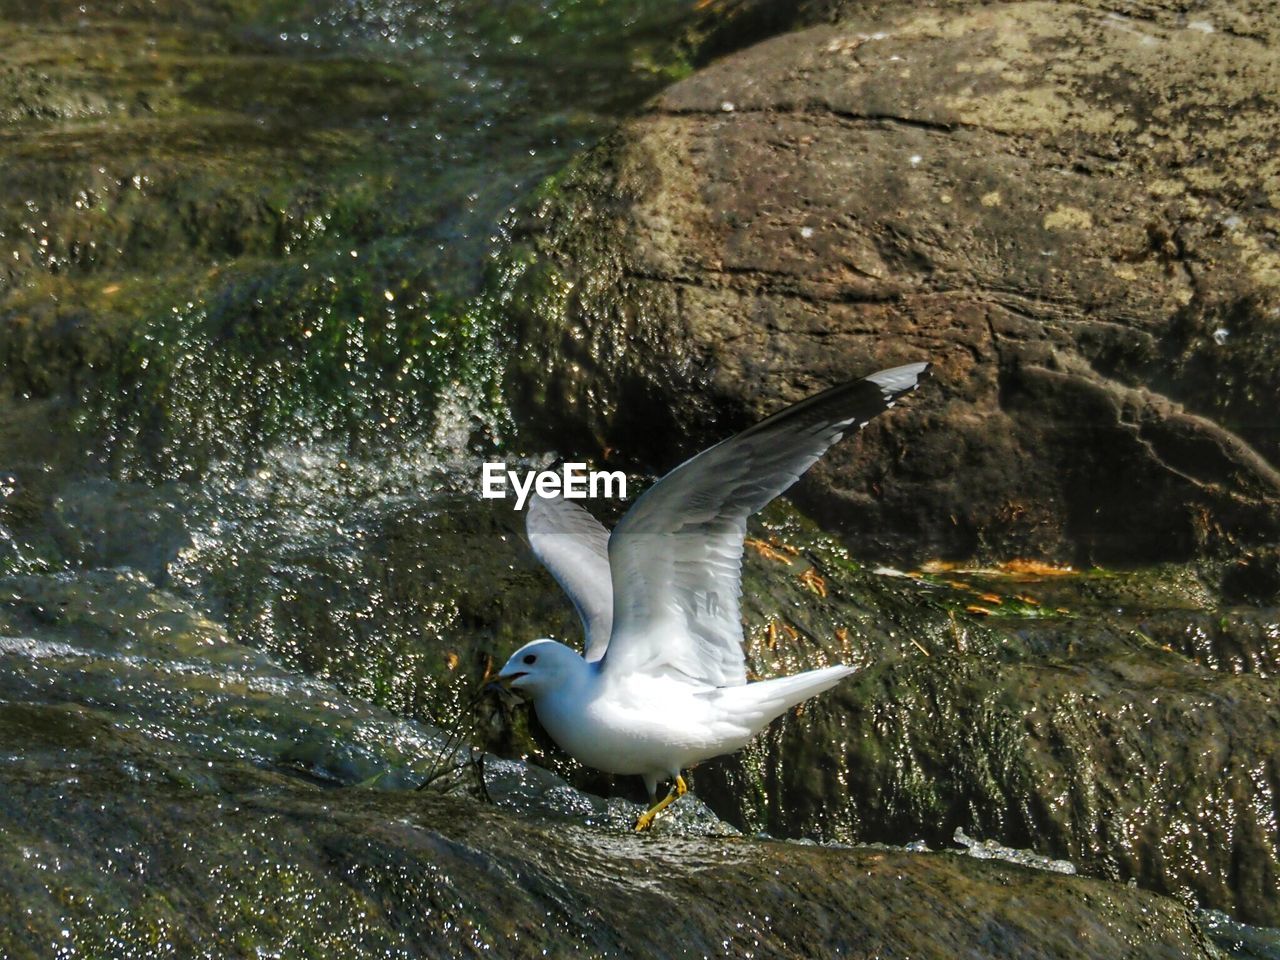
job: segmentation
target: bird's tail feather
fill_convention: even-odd
[[[724,689],[720,692],[725,698],[738,701],[737,708],[752,712],[758,712],[758,724],[763,725],[792,707],[828,689],[846,677],[856,672],[856,668],[843,665],[839,665]]]

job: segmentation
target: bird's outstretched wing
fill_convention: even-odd
[[[885,370],[836,387],[797,403],[686,461],[645,492],[616,526],[607,544],[613,587],[612,631],[602,669],[611,674],[674,672],[718,687],[746,682],[739,603],[741,563],[747,518],[792,485],[833,443],[893,405],[898,396],[915,388],[929,369],[925,362]]]
[[[585,659],[591,662],[602,658],[609,641],[613,612],[613,597],[608,550],[609,533],[586,509],[565,499],[533,496],[526,511],[526,530],[532,549],[570,598],[583,624],[585,633]]]

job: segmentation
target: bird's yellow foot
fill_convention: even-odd
[[[640,833],[645,832],[650,829],[657,815],[670,801],[671,797],[666,797],[647,810],[638,817],[635,827],[635,832]]]
[[[635,832],[640,833],[650,829],[657,815],[677,799],[689,791],[682,777],[678,775],[667,794],[664,798],[656,803],[638,817],[635,827]]]

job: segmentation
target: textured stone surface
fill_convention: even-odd
[[[956,830],[1071,861],[1084,873],[1139,884],[1267,926],[1280,926],[1280,712],[1274,684],[1280,657],[1278,611],[1223,608],[1191,570],[1046,577],[954,571],[927,575],[919,584],[841,568],[835,555],[806,546],[803,556],[823,573],[825,594],[791,602],[757,591],[758,573],[747,578],[748,647],[755,670],[766,677],[841,661],[862,667],[860,673],[776,725],[739,756],[715,761],[695,771],[694,786],[721,816],[749,831],[841,841],[947,844]],[[990,611],[977,623],[967,611]]]
[[[771,40],[721,60],[666,91],[642,117],[549,186],[523,225],[532,266],[520,281],[532,307],[515,305],[519,350],[510,376],[530,429],[551,427],[558,445],[611,450],[657,469],[671,466],[670,437],[682,437],[687,452],[820,387],[881,366],[929,357],[937,376],[903,411],[873,423],[860,443],[835,450],[802,484],[797,496],[845,535],[872,546],[962,554],[1036,551],[1078,561],[1185,557],[1275,537],[1280,515],[1280,438],[1266,400],[1280,390],[1275,357],[1280,327],[1280,257],[1276,249],[1280,70],[1269,39],[1211,30],[1199,21],[1138,20],[1067,3],[924,9],[891,6]]]
[[[136,574],[102,572],[80,576],[5,579],[0,623],[0,956],[23,960],[60,954],[111,957],[301,957],[614,956],[663,957],[722,953],[797,956],[873,953],[927,957],[1211,957],[1211,949],[1187,910],[1167,898],[1115,884],[957,857],[706,838],[706,817],[661,824],[660,836],[641,838],[630,832],[628,814],[512,763],[485,777],[505,810],[466,796],[470,776],[440,781],[453,792],[411,790],[441,745],[438,732],[350,699],[326,683],[282,669],[266,657],[229,641],[217,625]]]
[[[1,771],[0,904],[33,906],[21,924],[0,926],[0,948],[16,960],[46,956],[53,945],[104,956],[251,957],[278,950],[294,957],[541,956],[694,957],[724,953],[761,956],[904,955],[923,958],[1208,958],[1215,955],[1185,910],[1169,900],[1117,885],[951,856],[816,848],[748,841],[645,840],[525,820],[471,803],[362,791],[322,792],[249,771],[214,770],[218,791],[175,784],[135,766],[146,780],[121,797],[121,773],[97,768],[68,783],[57,773],[16,779]]]

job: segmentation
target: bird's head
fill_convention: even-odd
[[[539,639],[526,644],[515,652],[497,675],[496,681],[535,700],[541,696],[557,689],[577,678],[586,665],[582,657],[564,644],[548,639]]]

